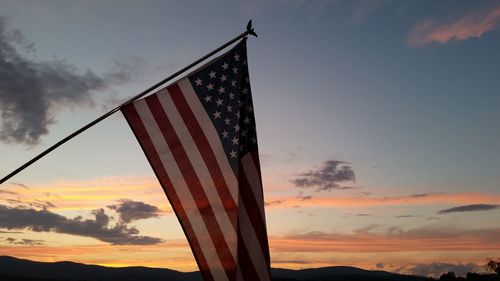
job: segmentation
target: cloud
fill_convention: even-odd
[[[299,174],[298,178],[292,180],[292,183],[301,188],[317,188],[318,191],[329,191],[333,189],[346,189],[346,187],[342,187],[339,183],[346,182],[353,182],[355,179],[355,174],[349,163],[338,160],[330,160],[322,163],[321,167],[311,171]]]
[[[13,191],[1,190],[0,188],[0,194],[16,195],[19,193]]]
[[[377,11],[382,5],[388,2],[387,0],[366,0],[362,1],[355,1],[354,3],[354,7],[353,11],[352,20],[355,23],[360,23],[364,21],[371,15]]]
[[[269,236],[270,247],[273,252],[309,252],[313,253],[326,252],[362,253],[379,252],[448,251],[500,251],[500,242],[498,238],[500,234],[500,228],[468,229],[456,228],[439,226],[408,229],[397,227],[384,228],[378,225],[370,225],[348,233],[334,232],[312,231],[301,233],[295,233],[283,236]]]
[[[274,200],[272,201],[267,201],[265,202],[265,206],[270,206],[279,205],[285,202],[282,200]]]
[[[428,264],[418,264],[412,267],[404,269],[404,273],[408,273],[414,275],[426,276],[430,276],[437,277],[444,273],[453,272],[457,275],[461,276],[465,276],[469,272],[475,272],[482,269],[477,264],[473,263],[462,264],[440,263],[432,263]]]
[[[407,43],[413,47],[417,47],[433,43],[443,44],[452,41],[459,41],[471,38],[478,38],[487,32],[495,30],[500,27],[500,5],[497,6],[471,12],[457,19],[447,20],[426,19],[413,27],[407,39]]]
[[[447,209],[441,210],[437,213],[441,214],[445,214],[457,212],[464,212],[483,211],[487,211],[491,210],[498,209],[500,208],[500,205],[488,204],[473,204],[469,205],[459,206]]]
[[[142,219],[155,218],[159,217],[163,213],[160,209],[155,206],[144,203],[144,202],[128,200],[121,200],[119,204],[110,205],[106,206],[118,213],[120,217],[120,221],[124,223],[129,223],[136,220]]]
[[[376,266],[377,269],[383,269],[385,265],[383,264],[385,263],[377,263]]]
[[[9,238],[5,238],[4,240],[11,244],[20,245],[27,245],[31,246],[40,245],[44,245],[46,241],[42,240],[24,239],[19,239],[8,237]]]
[[[26,185],[21,183],[13,182],[9,182],[10,184],[21,187],[25,189],[29,189],[30,188]]]
[[[102,209],[98,209],[91,212],[95,219],[85,219],[78,217],[71,219],[49,211],[45,209],[42,210],[15,208],[0,205],[0,228],[13,229],[27,229],[36,232],[52,232],[76,235],[94,238],[104,242],[116,245],[147,245],[161,243],[162,239],[146,236],[139,236],[139,231],[134,227],[129,227],[125,224],[119,223],[112,227],[108,226],[110,218]]]
[[[29,145],[34,145],[38,143],[41,137],[49,132],[49,126],[55,122],[54,110],[61,107],[70,108],[77,106],[93,106],[92,96],[95,92],[105,90],[111,83],[122,82],[128,78],[127,74],[128,68],[118,69],[119,65],[108,74],[101,76],[96,74],[89,70],[82,73],[78,71],[76,67],[61,60],[38,61],[29,56],[35,52],[34,45],[28,43],[19,30],[10,28],[4,18],[0,17],[0,141],[6,143],[17,143]]]
[[[284,208],[299,204],[304,207],[321,208],[319,207],[332,208],[342,208],[365,207],[387,206],[408,205],[422,205],[445,204],[494,204],[500,201],[500,194],[474,193],[434,193],[423,196],[417,196],[412,195],[406,196],[379,197],[369,196],[338,196],[332,197],[320,196],[316,196],[309,200],[302,201],[295,196],[266,196],[268,202],[279,201],[283,203],[276,206]]]

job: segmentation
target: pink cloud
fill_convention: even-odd
[[[454,20],[444,21],[433,19],[424,20],[413,27],[407,39],[407,43],[413,47],[417,47],[432,43],[444,44],[450,41],[456,41],[465,40],[471,38],[479,38],[485,33],[500,28],[500,5],[491,9],[478,11],[467,14],[460,18]]]

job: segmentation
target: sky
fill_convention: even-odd
[[[302,0],[118,1],[1,0],[0,11],[0,176],[6,175],[38,153],[90,121],[244,31],[247,21],[252,18],[259,37],[248,39],[248,60],[257,125],[272,266],[293,269],[341,265],[433,276],[452,270],[462,275],[468,271],[482,271],[487,258],[500,257],[500,173],[500,110],[500,5],[498,1],[397,1],[385,0],[357,1]],[[191,271],[198,269],[180,226],[143,153],[121,113],[115,114],[61,147],[0,186],[0,254],[42,261],[70,261],[111,266],[141,265]]]

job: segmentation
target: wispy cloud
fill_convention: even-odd
[[[329,160],[324,162],[323,162],[321,166],[307,172],[301,173],[294,179],[291,182],[298,187],[305,188],[315,188],[319,191],[329,191],[335,189],[349,189],[352,187],[347,187],[341,186],[341,183],[347,182],[351,182],[355,180],[355,174],[351,167],[350,163],[338,160]]]
[[[27,229],[36,232],[54,232],[95,238],[101,241],[117,245],[127,244],[140,245],[145,245],[161,243],[163,240],[158,238],[147,236],[139,236],[139,230],[134,227],[129,227],[125,224],[121,223],[109,227],[110,217],[101,209],[92,211],[93,219],[85,219],[78,217],[71,219],[49,211],[45,209],[41,210],[8,207],[0,204],[0,228],[5,228],[9,230],[16,229]]]
[[[393,252],[416,251],[495,251],[500,250],[500,242],[497,238],[500,234],[500,229],[496,228],[471,230],[447,227],[424,227],[405,230],[398,227],[392,227],[385,230],[378,226],[373,226],[356,230],[351,233],[347,233],[312,231],[300,234],[293,234],[285,236],[270,236],[270,247],[272,251],[279,252]]]
[[[454,207],[447,209],[441,210],[440,209],[439,214],[445,214],[457,212],[466,212],[483,211],[487,211],[491,210],[498,209],[500,208],[500,205],[490,204],[470,204],[472,205],[467,205]]]
[[[294,196],[268,196],[266,197],[269,202],[280,202],[280,204],[272,204],[268,206],[277,207],[288,207],[296,205],[300,205],[304,207],[341,208],[364,207],[407,205],[451,204],[493,204],[500,201],[500,195],[496,194],[468,193],[437,193],[433,194],[426,194],[426,196],[414,196],[416,195],[385,197],[363,196],[354,197],[346,196],[337,196],[333,197],[317,196],[309,200],[303,200]]]
[[[54,109],[61,106],[70,107],[93,105],[93,94],[98,91],[102,91],[112,84],[124,82],[132,77],[129,73],[130,68],[122,64],[117,64],[107,75],[99,75],[89,70],[81,72],[74,66],[62,60],[54,60],[38,61],[29,55],[35,52],[34,44],[28,42],[19,30],[10,27],[4,18],[0,17],[0,77],[2,77],[0,84],[0,141],[7,143],[17,143],[31,145],[37,144],[42,136],[49,132],[49,126],[55,122],[54,115]]]
[[[465,40],[471,38],[478,38],[482,36],[486,33],[498,29],[500,26],[500,5],[496,6],[474,11],[466,14],[459,18],[446,20],[436,19],[427,19],[415,25],[412,29],[407,39],[407,42],[410,46],[415,47],[426,45],[432,43],[436,43],[443,44],[452,41],[456,41]]]

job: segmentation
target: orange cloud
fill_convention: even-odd
[[[377,233],[369,229],[361,229],[350,234],[315,232],[310,232],[302,234],[283,236],[270,236],[270,249],[274,252],[348,252],[352,253],[361,252],[405,252],[416,251],[420,252],[435,251],[500,251],[500,241],[497,239],[500,235],[500,229],[489,229],[469,230],[441,227],[443,228],[423,228],[407,230],[403,230],[398,228],[393,228],[381,233]]]
[[[456,40],[456,41],[469,39],[470,38],[479,38],[485,33],[496,29],[500,27],[500,6],[488,10],[478,11],[468,14],[457,20],[446,22],[440,22],[434,19],[426,20],[413,27],[408,37],[407,42],[410,46],[415,47],[421,46],[432,43],[436,43],[443,44],[450,41]]]
[[[418,194],[400,197],[313,197],[307,201],[301,198],[289,196],[282,196],[266,197],[267,208],[291,207],[295,206],[310,207],[341,208],[360,207],[392,206],[397,205],[415,205],[438,204],[495,204],[500,202],[500,195],[494,194],[472,193],[438,193],[434,194]]]

